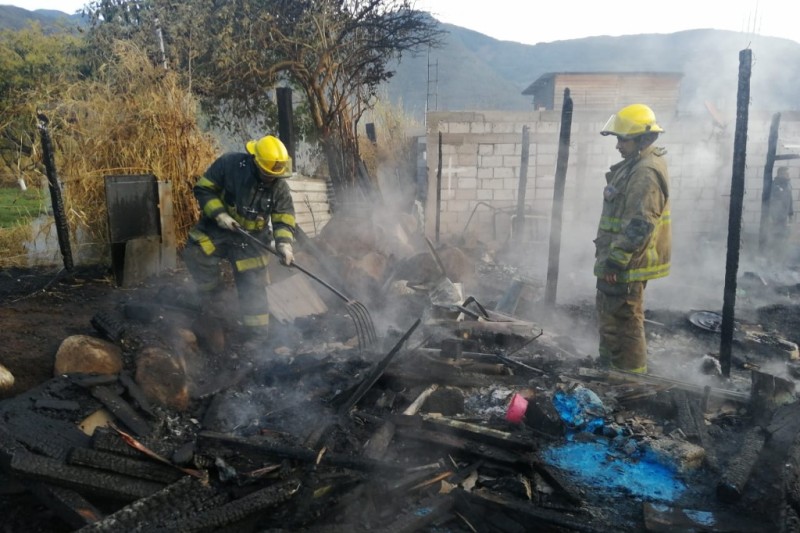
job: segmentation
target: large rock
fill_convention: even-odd
[[[12,373],[4,366],[0,363],[0,394],[8,391],[14,386],[15,379]]]
[[[151,346],[142,349],[137,356],[136,363],[135,380],[149,400],[180,411],[186,410],[189,405],[189,389],[185,363],[182,357],[173,355],[161,347]]]
[[[98,338],[85,335],[74,335],[63,340],[55,356],[54,376],[72,373],[107,374],[117,374],[123,369],[123,363],[121,349],[112,343]]]

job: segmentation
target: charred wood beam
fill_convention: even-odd
[[[36,400],[34,406],[36,410],[41,409],[61,411],[69,411],[76,412],[81,410],[81,406],[78,402],[70,400],[60,400],[48,398],[40,398]]]
[[[387,471],[394,472],[406,469],[409,466],[349,456],[328,452],[320,455],[317,451],[305,447],[276,443],[262,437],[237,437],[214,432],[204,431],[197,436],[197,453],[204,455],[215,455],[235,453],[244,454],[252,457],[274,459],[287,459],[312,464],[318,462],[323,465],[344,468],[352,470],[369,472],[378,471]]]
[[[35,482],[27,483],[31,492],[41,502],[56,513],[59,517],[72,527],[81,528],[101,520],[104,514],[85,498],[74,490],[47,484]]]
[[[569,481],[568,477],[559,468],[549,465],[537,460],[532,465],[535,471],[563,498],[569,503],[576,506],[580,506],[584,503],[584,499],[580,495],[580,489],[575,488],[573,483]]]
[[[765,444],[765,436],[762,428],[757,426],[748,430],[738,451],[729,461],[716,488],[717,497],[722,501],[729,503],[737,501],[741,498],[745,486],[749,478]]]
[[[258,490],[241,498],[232,501],[218,507],[198,512],[189,517],[166,524],[161,530],[185,533],[196,532],[216,532],[227,526],[232,526],[262,511],[279,506],[292,499],[302,486],[297,479],[289,479]]]
[[[13,410],[5,414],[4,421],[5,430],[17,441],[32,451],[45,456],[64,461],[72,448],[79,447],[88,447],[90,438],[71,423],[47,417],[28,410]]]
[[[381,531],[388,533],[413,533],[424,530],[430,526],[440,523],[451,516],[450,511],[454,505],[454,498],[449,495],[437,495],[430,498],[424,499],[410,509],[396,517],[392,523],[381,527]]]
[[[697,442],[700,438],[698,427],[699,422],[705,423],[702,421],[698,421],[695,417],[690,401],[685,391],[678,390],[673,392],[671,397],[673,405],[676,410],[676,422],[678,427],[690,441]]]
[[[25,479],[37,480],[72,489],[82,494],[87,493],[122,501],[130,501],[147,496],[161,489],[164,485],[156,482],[133,479],[124,476],[82,467],[67,465],[58,460],[27,453],[16,453],[11,461],[10,471],[15,475]]]
[[[154,416],[154,412],[150,403],[143,391],[130,375],[128,372],[123,372],[119,374],[119,382],[123,385],[130,396],[135,402],[140,409],[149,415]]]
[[[535,441],[519,437],[510,433],[477,424],[436,416],[424,415],[420,416],[400,415],[390,415],[389,419],[397,425],[409,428],[417,428],[456,435],[501,448],[526,452],[534,451]]]
[[[391,381],[397,381],[404,384],[413,383],[426,383],[435,382],[441,385],[446,385],[463,388],[476,387],[488,387],[502,385],[517,386],[526,382],[524,377],[509,375],[489,375],[465,372],[452,368],[444,368],[439,365],[426,364],[423,360],[421,363],[413,366],[407,364],[400,367],[393,367],[384,372],[384,379]]]
[[[149,480],[167,484],[174,483],[185,474],[174,468],[161,464],[157,464],[150,461],[121,456],[105,452],[82,448],[74,448],[68,456],[68,464],[93,468],[117,473],[136,478]]]
[[[378,459],[382,458],[394,436],[395,430],[395,425],[392,421],[386,420],[377,430],[366,444],[364,448],[364,456],[370,459]],[[435,384],[432,384],[419,394],[417,398],[405,409],[403,414],[406,416],[416,415],[419,411],[426,400],[439,386]]]
[[[369,390],[378,380],[408,339],[420,324],[421,320],[417,319],[398,341],[392,349],[387,354],[370,372],[364,379],[353,394],[339,407],[338,412],[342,414],[349,412],[355,405]]]
[[[142,453],[124,442],[124,441],[116,431],[106,427],[97,427],[93,433],[91,439],[91,447],[96,450],[133,458],[141,458]]]
[[[522,472],[531,473],[531,457],[527,454],[518,453],[467,438],[451,434],[442,433],[438,431],[421,428],[397,426],[397,436],[403,439],[418,441],[430,444],[452,453],[458,453],[476,459],[481,459],[516,469]]]
[[[218,495],[214,489],[209,486],[190,476],[185,476],[178,481],[150,495],[135,501],[104,518],[82,529],[80,533],[116,533],[122,531],[130,532],[152,530],[156,529],[153,525],[175,520],[193,514],[199,509],[216,507],[228,502],[227,496]]]
[[[593,524],[588,517],[574,517],[565,513],[542,508],[529,503],[509,499],[484,491],[467,492],[458,488],[455,492],[457,510],[473,507],[493,511],[500,511],[505,515],[525,525],[526,531],[542,530],[544,526],[554,527],[558,530],[577,531],[587,533],[600,533],[616,529],[607,524]]]
[[[708,533],[758,533],[772,528],[763,522],[750,516],[737,515],[721,510],[711,512],[670,507],[660,503],[656,504],[645,502],[643,506],[645,527],[647,532],[696,531],[702,531]]]
[[[732,401],[737,403],[746,404],[750,402],[750,394],[726,389],[712,388],[707,390],[704,386],[664,377],[644,374],[639,374],[616,370],[606,370],[587,368],[579,368],[579,375],[582,377],[602,379],[606,379],[612,381],[623,382],[646,383],[657,385],[665,385],[674,389],[678,389],[701,396],[707,394],[712,398]]]
[[[150,434],[151,430],[150,424],[139,415],[133,407],[122,398],[109,386],[102,385],[91,388],[91,394],[98,400],[113,414],[131,431],[138,436],[142,437]]]

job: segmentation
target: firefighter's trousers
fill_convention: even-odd
[[[599,347],[600,362],[613,368],[634,372],[645,373],[647,369],[647,350],[645,338],[643,300],[646,281],[638,282],[608,284],[599,279],[596,301],[600,342]]]
[[[268,281],[267,265],[270,258],[258,248],[243,241],[234,234],[221,233],[211,236],[193,229],[183,251],[183,259],[196,284],[204,306],[215,306],[214,295],[221,287],[221,261],[226,260],[230,262],[237,289],[241,321],[245,333],[255,336],[267,337],[269,318],[266,288]]]

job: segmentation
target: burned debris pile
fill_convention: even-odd
[[[307,297],[273,303],[278,322],[270,343],[252,352],[237,341],[232,323],[202,314],[178,275],[147,290],[127,292],[114,313],[99,312],[91,322],[96,335],[73,339],[57,353],[55,378],[0,403],[0,475],[6,492],[33,496],[65,531],[422,531],[443,528],[453,531],[791,531],[798,522],[800,405],[795,401],[793,377],[766,372],[777,359],[788,369],[795,353],[770,346],[757,354],[758,336],[740,336],[737,379],[724,381],[712,375],[693,381],[678,378],[679,372],[638,375],[600,368],[571,341],[595,328],[586,314],[571,308],[540,310],[540,284],[465,247],[438,248],[427,242],[414,254],[363,250],[340,265],[323,265],[319,258],[334,253],[318,244],[317,257],[304,247],[297,257],[364,302],[379,334],[374,343],[361,342],[347,308],[300,275],[273,278],[273,297],[287,285]],[[714,331],[702,331],[684,316],[649,314],[663,370],[668,350],[694,350],[693,368],[700,372],[703,356],[713,349]],[[555,326],[555,317],[572,319],[567,333]]]

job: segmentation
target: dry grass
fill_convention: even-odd
[[[32,241],[33,235],[33,230],[30,224],[24,223],[4,228],[0,228],[0,264],[3,268],[14,267],[23,267],[30,266],[31,262],[30,258],[24,243]]]
[[[50,128],[58,151],[57,165],[64,190],[64,201],[71,228],[81,228],[90,240],[103,243],[108,239],[104,176],[109,175],[127,175],[154,174],[159,181],[171,183],[176,237],[181,244],[199,214],[191,189],[196,179],[216,157],[217,150],[212,138],[200,130],[198,123],[198,105],[190,92],[179,85],[176,75],[150,63],[143,52],[129,43],[118,43],[115,49],[116,62],[105,67],[98,81],[74,86],[68,93],[68,97],[46,113],[54,125]]]

